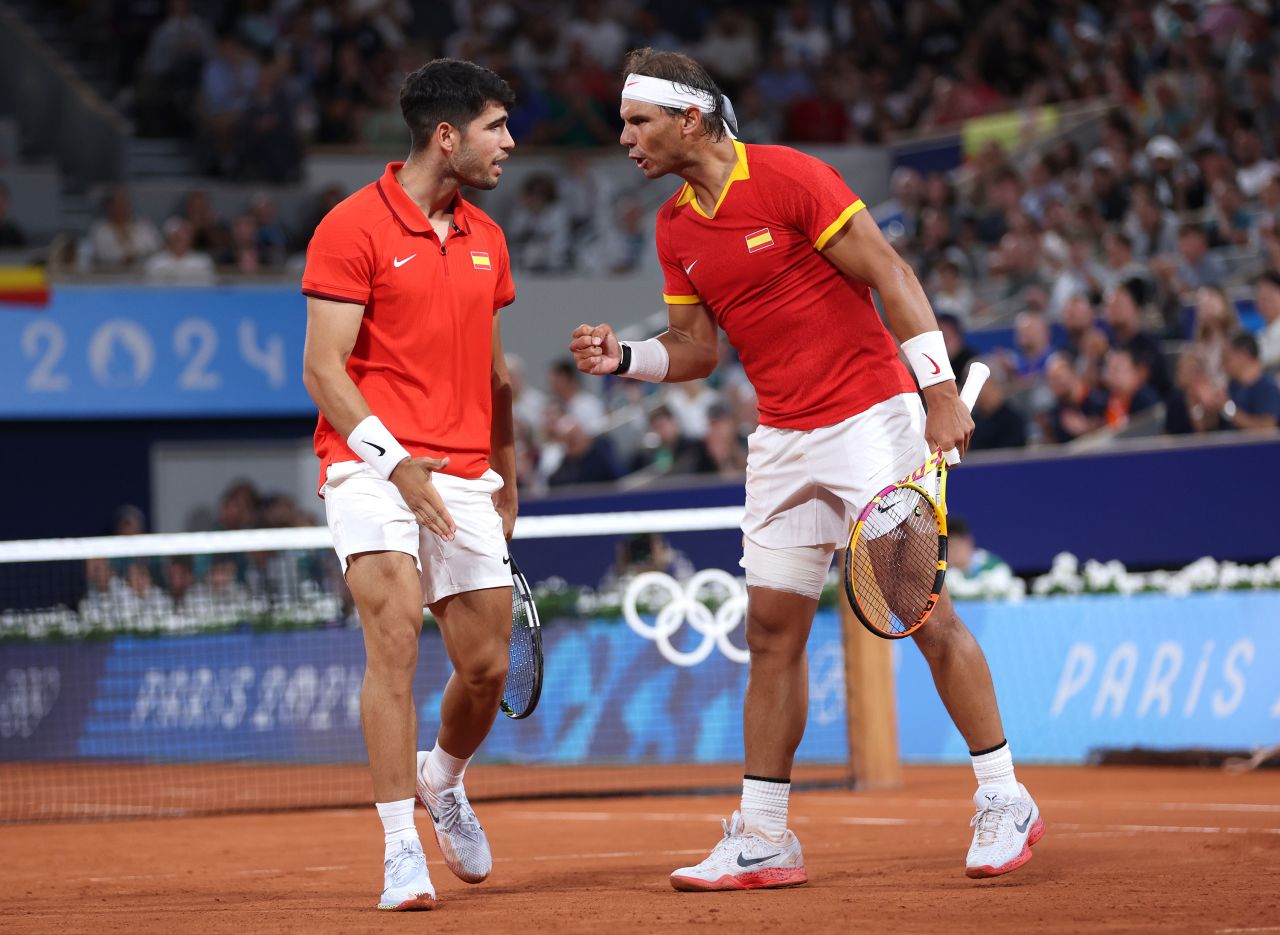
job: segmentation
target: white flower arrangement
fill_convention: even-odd
[[[1117,560],[1104,563],[1089,559],[1081,567],[1077,558],[1069,553],[1060,553],[1055,557],[1049,573],[1033,579],[1030,592],[1037,597],[1059,594],[1117,593],[1127,595],[1138,593],[1162,593],[1175,596],[1181,596],[1200,591],[1266,589],[1280,588],[1280,556],[1269,562],[1250,566],[1203,557],[1178,571],[1159,570],[1145,573],[1131,573]],[[1022,595],[1015,589],[1006,594],[989,594],[985,596],[1019,600]]]

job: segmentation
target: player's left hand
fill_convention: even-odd
[[[960,399],[955,380],[949,380],[929,387],[924,390],[927,407],[925,434],[930,450],[948,451],[953,448],[958,449],[961,459],[965,455],[974,427],[974,422],[964,402]]]
[[[504,539],[509,542],[512,538],[518,511],[518,496],[513,484],[510,484],[493,493],[492,498],[494,505],[502,520]]]

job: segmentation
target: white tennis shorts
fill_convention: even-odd
[[[418,523],[394,484],[382,478],[366,463],[351,461],[331,464],[322,488],[328,523],[345,575],[350,556],[369,551],[397,551],[412,555],[421,577],[424,605],[461,592],[512,585],[512,578],[502,522],[490,496],[504,485],[501,476],[491,469],[477,479],[466,479],[435,472],[431,479],[457,526],[455,539],[447,542]]]
[[[924,435],[925,412],[917,394],[905,393],[890,398],[840,423],[806,431],[760,426],[749,436],[746,485],[746,506],[743,527],[744,536],[765,549],[826,545],[844,547],[856,515],[882,489],[919,467],[929,455]]]

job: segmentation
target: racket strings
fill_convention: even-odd
[[[502,704],[504,711],[518,714],[527,711],[537,688],[538,674],[538,651],[530,608],[530,600],[518,586],[512,588],[512,627],[510,649],[510,665],[504,689]]]
[[[900,487],[881,500],[864,521],[852,555],[852,585],[859,605],[874,625],[889,633],[903,633],[926,611],[932,598],[939,553],[939,540],[936,517],[932,503],[917,491]]]

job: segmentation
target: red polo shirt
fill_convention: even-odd
[[[838,423],[892,396],[915,391],[915,384],[897,357],[897,344],[881,322],[866,283],[848,278],[822,256],[821,250],[864,205],[831,166],[788,147],[734,144],[739,159],[712,212],[704,212],[687,183],[659,210],[656,232],[657,251],[664,270],[664,300],[669,304],[706,303],[737,352],[756,393],[762,425],[807,430]]]
[[[336,205],[318,225],[308,247],[301,291],[307,296],[362,305],[365,313],[347,365],[347,371],[374,413],[413,456],[450,457],[445,473],[468,478],[480,477],[489,467],[491,416],[492,328],[494,313],[515,299],[504,234],[484,212],[457,196],[452,229],[442,244],[425,215],[398,183],[397,174],[404,163],[390,163],[382,177]],[[321,413],[314,438],[323,486],[330,463],[360,459]]]

